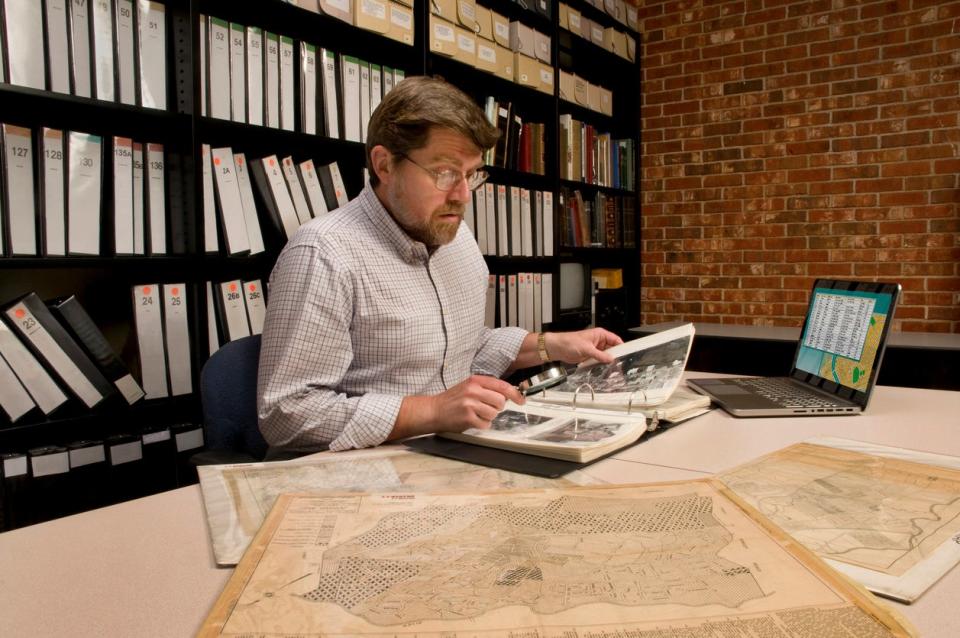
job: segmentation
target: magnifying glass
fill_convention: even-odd
[[[543,391],[549,388],[563,383],[567,377],[567,371],[561,366],[551,366],[538,373],[520,382],[517,387],[524,396],[529,396]]]

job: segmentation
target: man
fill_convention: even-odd
[[[549,359],[575,363],[592,356],[605,362],[612,359],[603,350],[622,341],[602,328],[568,333],[530,333],[518,328],[487,329],[483,323],[488,270],[471,233],[460,223],[472,190],[486,179],[481,152],[494,145],[498,135],[477,105],[457,88],[439,79],[412,76],[399,84],[383,99],[370,120],[366,150],[370,184],[351,202],[326,216],[305,224],[284,248],[271,275],[269,303],[263,332],[258,382],[258,408],[261,430],[273,454],[359,448],[417,434],[488,427],[507,399],[524,402],[515,388],[498,377]]]

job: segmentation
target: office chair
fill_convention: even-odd
[[[206,450],[191,457],[191,462],[197,465],[262,461],[268,448],[258,428],[256,402],[257,374],[261,340],[261,335],[254,335],[229,342],[214,353],[202,368],[200,379],[201,400],[204,419],[204,431]]]

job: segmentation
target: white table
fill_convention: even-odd
[[[5,638],[47,636],[165,636],[180,637],[195,634],[232,572],[215,567],[206,528],[199,488],[192,486],[0,534],[0,635]],[[846,417],[735,419],[718,410],[652,438],[586,470],[592,477],[615,483],[667,481],[703,477],[729,468],[766,453],[815,436],[833,436],[960,456],[960,392],[921,390],[879,386],[865,415]],[[954,569],[911,606],[888,602],[914,624],[923,637],[960,637],[960,615],[955,608],[960,597],[960,569]]]

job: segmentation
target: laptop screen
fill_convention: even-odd
[[[822,389],[864,405],[875,382],[879,369],[887,333],[891,324],[900,286],[896,284],[827,280],[817,280],[814,285],[794,363],[793,376]]]

